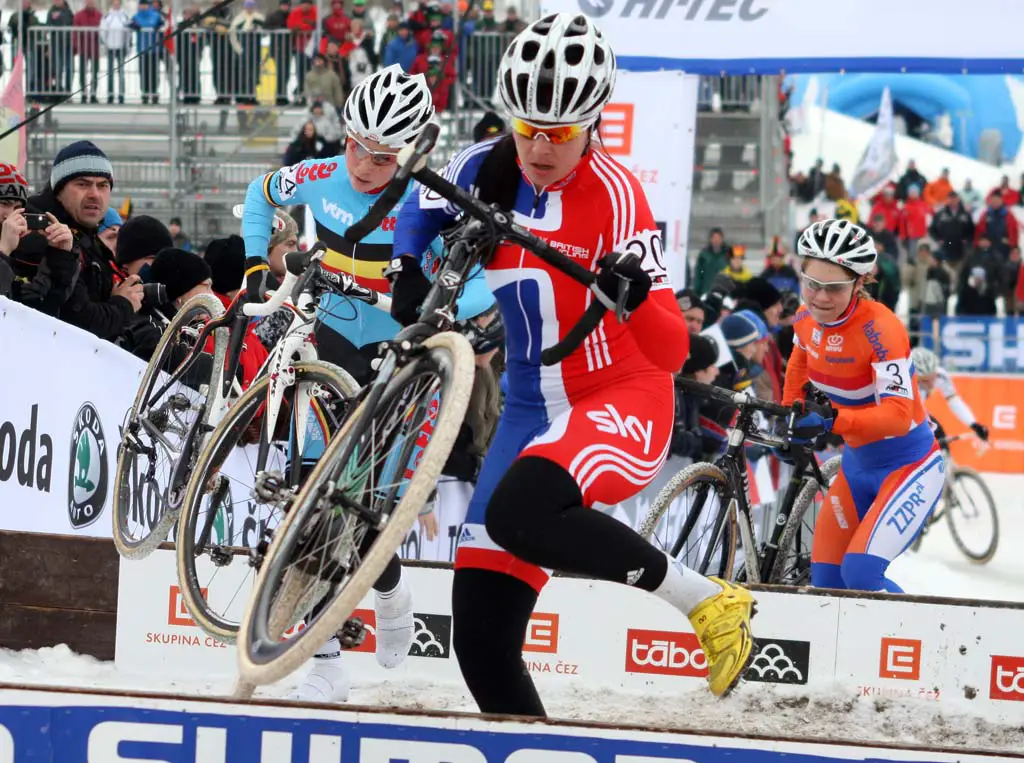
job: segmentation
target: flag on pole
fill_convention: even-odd
[[[25,98],[23,85],[24,75],[24,56],[19,52],[15,59],[8,83],[0,98],[0,126],[5,130],[12,128],[21,122],[25,115]],[[27,175],[27,148],[26,129],[23,125],[19,130],[0,141],[0,161],[16,165],[23,173]]]
[[[851,197],[872,196],[883,188],[896,168],[897,160],[895,148],[895,138],[893,108],[889,87],[886,87],[883,92],[878,114],[875,130],[855,172],[849,188]]]

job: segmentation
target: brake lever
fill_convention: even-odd
[[[628,300],[630,285],[630,280],[619,275],[619,282],[615,306],[615,315],[618,322],[623,323],[629,314],[625,306]]]

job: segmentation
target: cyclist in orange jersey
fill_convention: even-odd
[[[805,413],[794,425],[794,442],[807,441],[830,430],[846,440],[841,469],[825,498],[815,526],[811,571],[812,586],[832,588],[897,592],[903,590],[885,575],[889,563],[913,542],[942,493],[944,461],[928,423],[928,418],[917,386],[908,335],[900,320],[885,306],[868,298],[861,287],[875,269],[876,253],[874,242],[864,229],[850,221],[833,219],[814,223],[799,237],[798,254],[802,258],[801,285],[804,304],[796,317],[794,349],[786,373],[783,404],[803,398],[808,383],[828,397],[828,405],[807,404]]]

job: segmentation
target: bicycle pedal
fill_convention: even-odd
[[[234,555],[223,546],[213,546],[208,549],[209,558],[214,565],[218,567],[227,567],[231,562]]]
[[[362,645],[365,641],[367,630],[365,625],[361,618],[355,617],[348,619],[336,635],[343,650],[349,650],[357,648]]]
[[[191,403],[187,397],[182,393],[178,392],[171,396],[167,401],[167,407],[182,411],[187,410],[191,407]]]
[[[258,571],[260,570],[270,544],[268,540],[262,539],[254,547],[249,549],[249,566]]]

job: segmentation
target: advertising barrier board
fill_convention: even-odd
[[[957,464],[972,467],[980,471],[1020,474],[1024,471],[1024,375],[955,373],[951,375],[957,392],[979,421],[989,428],[989,440],[985,444],[973,436],[951,444],[951,453]],[[927,410],[938,420],[949,435],[969,433],[969,429],[954,415],[940,392],[934,391],[926,402]]]
[[[1014,317],[964,316],[944,316],[937,319],[937,330],[935,325],[936,319],[929,317],[921,318],[922,345],[940,353],[940,359],[947,369],[961,371],[981,371],[1015,373],[1024,373],[1024,318]]]
[[[1024,624],[1024,607],[895,599],[889,597],[837,596],[816,591],[788,592],[758,590],[759,612],[753,624],[758,651],[746,679],[771,685],[774,693],[802,694],[840,691],[856,698],[887,698],[900,703],[936,703],[943,708],[1006,723],[1024,717],[1024,651],[1018,635]],[[524,660],[539,684],[673,694],[706,690],[704,658],[685,616],[649,593],[609,583],[554,577],[542,591],[524,643]],[[127,673],[199,678],[234,676],[236,669],[235,649],[208,638],[191,621],[180,602],[172,551],[158,551],[144,561],[122,561],[118,602],[116,664]],[[408,658],[395,670],[380,669],[372,655],[372,640],[344,657],[354,682],[440,681],[461,684],[461,675],[451,652],[451,569],[408,567],[406,571],[414,594],[417,633]],[[214,586],[231,591],[235,604],[227,616],[239,620],[249,592],[244,576],[249,567],[237,561],[214,577],[208,597],[217,596]],[[355,612],[372,626],[372,596],[367,596]]]
[[[706,734],[590,726],[565,723],[528,723],[482,719],[465,715],[396,714],[374,709],[344,709],[204,701],[180,697],[128,696],[104,693],[42,691],[0,686],[0,763],[111,763],[115,761],[186,763],[655,763],[683,762],[724,763],[740,760],[751,763],[824,763],[828,761],[870,760],[885,763],[978,763],[1018,757],[1013,755],[974,755],[970,753],[828,742],[796,742],[767,738],[739,738]]]

